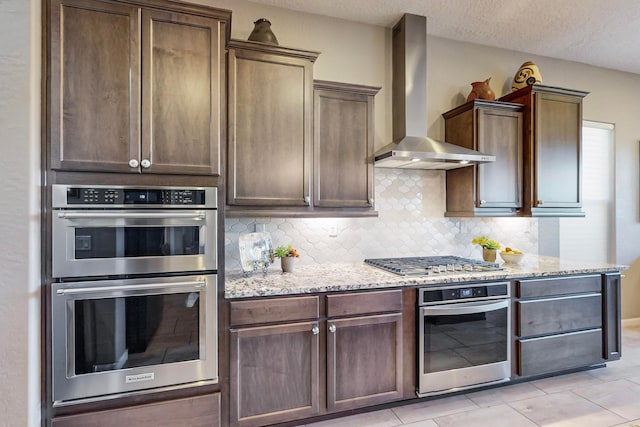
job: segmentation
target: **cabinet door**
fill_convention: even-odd
[[[328,82],[317,82],[314,94],[314,138],[313,142],[314,152],[314,205],[319,207],[340,208],[371,208],[373,204],[373,164],[370,158],[373,154],[374,132],[374,111],[373,96],[379,88],[366,88],[367,92],[360,92],[356,86],[332,84]]]
[[[52,0],[50,11],[50,70],[49,97],[51,164],[52,169],[121,172],[131,172],[129,164],[130,159],[139,159],[140,141],[140,70],[139,9],[128,5],[89,0]]]
[[[231,424],[237,426],[259,426],[303,418],[317,415],[319,408],[318,396],[319,390],[319,331],[317,321],[300,323],[240,329],[232,329],[230,354],[231,366],[230,388]]]
[[[477,165],[477,181],[476,182],[477,188],[475,204],[477,208],[522,208],[522,113],[513,111],[481,108],[477,110],[477,150],[486,153],[495,154],[497,158],[495,162]]]
[[[622,350],[621,329],[621,275],[618,273],[608,273],[603,276],[603,311],[604,333],[604,355],[605,359],[610,361],[620,359]]]
[[[142,67],[143,71],[142,148],[141,166],[143,172],[207,175],[217,175],[219,171],[219,155],[221,138],[222,108],[224,73],[224,23],[209,18],[145,9],[142,14],[142,28],[143,46]]]
[[[327,348],[327,404],[330,411],[339,411],[353,408],[373,405],[402,398],[402,314],[399,313],[328,321]]]
[[[148,427],[173,427],[178,426],[201,427],[220,427],[220,393],[209,395],[176,400],[96,412],[54,418],[51,423],[52,427],[120,427],[125,426]]]
[[[238,49],[229,49],[229,120],[228,205],[275,206],[310,206],[310,194],[312,86],[312,62],[305,59],[279,55],[275,53]]]
[[[535,176],[533,192],[533,206],[539,208],[581,208],[581,164],[582,160],[581,145],[582,111],[582,98],[564,95],[545,93],[535,93],[534,98],[535,124],[534,153],[534,170]]]

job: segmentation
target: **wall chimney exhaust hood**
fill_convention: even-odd
[[[405,14],[392,30],[392,63],[393,67],[392,90],[393,141],[374,154],[375,167],[418,169],[451,169],[495,161],[495,156],[429,138],[427,134],[426,83],[426,17],[415,15]]]

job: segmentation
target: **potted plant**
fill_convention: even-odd
[[[281,246],[277,247],[274,251],[274,256],[281,259],[281,267],[283,272],[293,272],[294,264],[294,259],[299,257],[299,252],[290,245],[285,246]]]
[[[480,236],[472,238],[472,244],[480,245],[483,249],[483,260],[489,262],[495,262],[497,250],[501,248],[501,245],[497,241],[489,239],[485,236]]]

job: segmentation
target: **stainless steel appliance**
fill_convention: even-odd
[[[147,274],[212,271],[217,269],[216,247],[217,207],[217,188],[151,187],[53,185],[52,204],[52,276],[58,278]]]
[[[453,256],[431,256],[429,257],[380,258],[376,259],[365,259],[364,262],[373,266],[399,275],[412,276],[440,274],[448,274],[466,272],[478,272],[504,270],[499,264]]]
[[[144,187],[84,185],[52,185],[52,222],[51,347],[52,396],[53,406],[63,406],[125,395],[214,383],[218,381],[217,326],[217,189],[209,187]]]
[[[511,375],[511,316],[509,282],[504,282],[422,288],[418,290],[418,396],[426,396],[508,381]]]
[[[52,316],[52,345],[53,397],[54,407],[117,396],[127,393],[165,387],[176,388],[217,382],[217,287],[215,274],[203,275],[53,283],[51,300]]]

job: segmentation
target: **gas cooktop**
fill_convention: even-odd
[[[471,272],[482,272],[504,270],[497,263],[493,263],[454,256],[431,256],[429,257],[382,258],[374,259],[365,259],[364,262],[378,268],[400,275],[422,275],[443,274]]]

